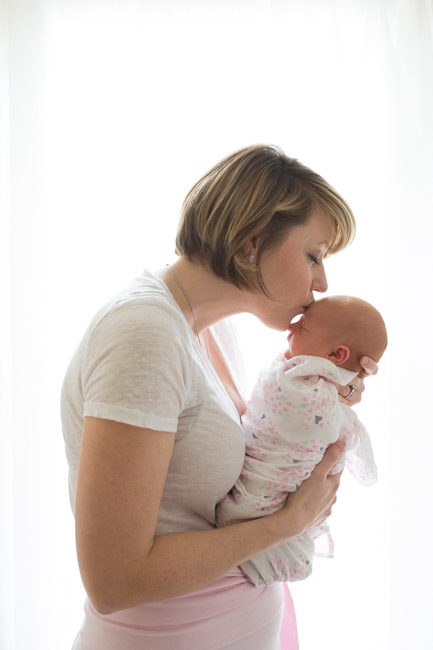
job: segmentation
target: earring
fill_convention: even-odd
[[[248,259],[249,263],[251,263],[255,262],[256,257],[254,256],[256,255],[250,255]]]

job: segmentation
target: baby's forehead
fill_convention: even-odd
[[[305,314],[305,318],[312,318],[316,319],[324,324],[329,323],[338,323],[345,322],[347,318],[352,318],[358,314],[360,318],[364,311],[360,306],[353,301],[340,299],[331,297],[326,297],[314,302],[308,309]]]
[[[336,303],[335,301],[331,301],[328,299],[322,299],[317,301],[316,301],[307,309],[306,314],[315,317],[330,316],[340,311],[340,307]]]
[[[348,312],[365,311],[367,304],[348,297],[340,296],[328,296],[320,299],[316,301],[308,308],[307,312],[311,310],[315,313],[323,313],[327,312],[341,315]]]

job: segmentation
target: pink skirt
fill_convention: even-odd
[[[247,581],[239,569],[234,569],[216,581],[191,594],[169,600],[143,604],[105,616],[98,613],[87,599],[85,603],[85,618],[72,650],[279,650],[298,650],[295,615],[292,601],[286,586],[284,592],[281,582],[271,586],[256,587]]]

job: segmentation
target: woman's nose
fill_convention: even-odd
[[[326,292],[328,288],[328,284],[325,269],[322,263],[318,269],[318,273],[313,281],[312,286],[312,291],[320,292],[321,293]]]

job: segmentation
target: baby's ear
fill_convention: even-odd
[[[346,362],[350,355],[350,351],[347,345],[337,345],[330,354],[329,358],[335,365],[339,366]]]

